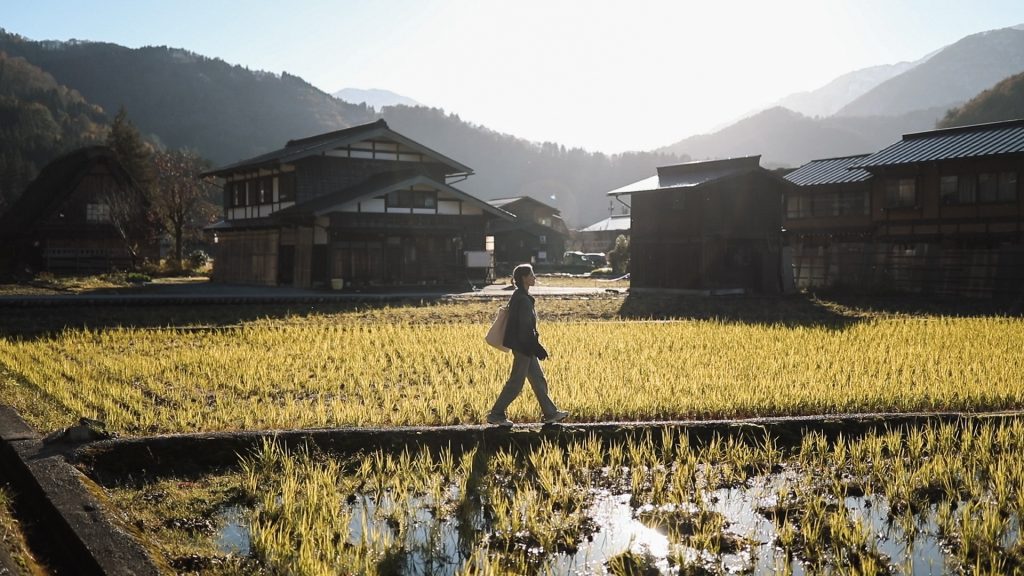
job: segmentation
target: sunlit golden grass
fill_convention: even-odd
[[[506,377],[511,357],[487,346],[482,339],[494,302],[472,304],[462,316],[431,307],[380,309],[257,320],[211,329],[143,328],[68,329],[51,336],[0,339],[0,394],[40,430],[53,430],[84,416],[104,420],[110,429],[125,434],[246,429],[480,423]],[[541,331],[552,358],[544,363],[554,399],[578,421],[653,420],[887,411],[980,410],[1018,408],[1024,404],[1024,321],[1018,318],[876,317],[835,327],[687,320],[664,322],[622,321],[542,321]],[[508,413],[514,421],[537,422],[540,415],[528,388]]]

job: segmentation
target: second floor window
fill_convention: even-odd
[[[867,192],[858,190],[844,190],[839,193],[837,197],[837,207],[836,211],[837,215],[866,215],[869,213],[868,208],[868,203]]]
[[[978,174],[978,201],[987,203],[1004,202],[1011,202],[1016,200],[1017,196],[1017,172],[990,172]]]
[[[801,195],[791,195],[786,197],[786,217],[792,219],[811,217],[811,198]]]
[[[244,182],[230,182],[226,184],[230,199],[230,206],[235,207],[244,205]]]
[[[110,206],[105,203],[90,203],[86,205],[86,221],[90,223],[105,223],[111,221]]]
[[[948,175],[940,177],[940,197],[943,203],[948,204],[967,204],[976,202],[976,181],[973,176]]]
[[[294,171],[287,173],[283,173],[278,176],[278,182],[279,200],[282,202],[286,202],[295,200],[296,190],[296,179]]]
[[[940,198],[944,204],[964,204],[1014,202],[1017,198],[1017,173],[1012,171],[1003,172],[984,172],[975,174],[948,175],[940,177]]]
[[[389,208],[421,208],[434,209],[437,205],[437,192],[433,190],[396,190],[387,194],[386,199],[386,206]]]
[[[916,205],[916,182],[914,178],[893,178],[886,180],[885,184],[886,190],[886,200],[887,206],[891,208],[912,207]]]

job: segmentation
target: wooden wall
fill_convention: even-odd
[[[781,201],[785,182],[762,170],[721,182],[694,187],[634,194],[632,201],[631,254],[631,285],[642,288],[695,290],[742,289],[747,291],[774,293],[781,290]]]
[[[1008,243],[996,246],[948,247],[934,243],[894,243],[848,242],[822,246],[792,246],[793,276],[798,289],[838,288],[856,292],[898,292],[981,298],[1014,297],[1024,293],[1024,244]]]
[[[217,255],[213,269],[213,280],[224,283],[266,285],[277,285],[278,268],[279,232],[274,230],[219,231],[218,236]]]

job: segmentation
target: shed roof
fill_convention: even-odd
[[[856,155],[836,158],[813,160],[786,175],[784,179],[798,186],[814,186],[819,185],[848,183],[866,181],[873,176],[865,170],[856,167],[868,154]]]
[[[606,194],[613,196],[669,189],[694,187],[761,169],[759,162],[760,155],[745,157],[717,160],[691,162],[673,165],[657,167],[657,175],[633,183],[611,191]]]
[[[556,214],[560,212],[557,208],[540,201],[530,196],[517,196],[519,197],[499,198],[486,201],[494,207],[503,208],[522,202],[527,203],[531,202],[542,206],[551,210]]]
[[[289,140],[283,148],[214,169],[203,174],[205,176],[226,176],[238,171],[272,167],[296,161],[306,157],[322,155],[331,150],[345,147],[372,138],[390,141],[430,157],[439,163],[450,167],[448,174],[472,174],[472,169],[390,129],[384,119],[374,122],[300,139]]]
[[[620,215],[610,217],[597,222],[578,231],[581,232],[594,232],[617,231],[629,231],[631,227],[631,215]]]
[[[857,167],[868,168],[910,164],[942,160],[1024,153],[1024,120],[1008,121],[929,131],[904,135],[901,140],[876,153],[872,154],[859,163]]]

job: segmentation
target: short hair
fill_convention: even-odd
[[[531,264],[520,264],[513,269],[512,280],[514,285],[518,288],[522,288],[522,279],[526,276],[533,274],[533,269]]]

